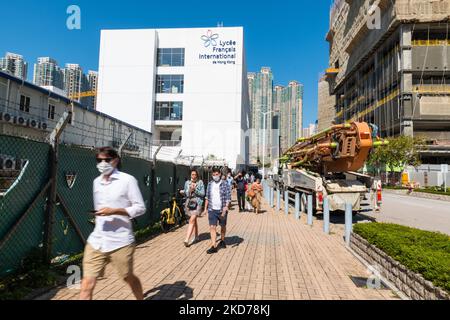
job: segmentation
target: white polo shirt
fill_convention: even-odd
[[[89,237],[87,241],[93,248],[102,252],[110,252],[133,243],[135,241],[131,219],[143,215],[146,210],[142,195],[139,188],[137,180],[131,175],[121,172],[116,169],[110,176],[108,181],[105,181],[102,176],[97,177],[93,183],[93,191],[94,209],[99,210],[106,207],[113,208],[124,208],[128,213],[129,217],[120,215],[102,216],[96,216],[94,230]]]

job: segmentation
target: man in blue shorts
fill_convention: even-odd
[[[212,245],[207,251],[208,254],[216,253],[219,248],[226,248],[225,239],[227,218],[228,212],[228,207],[231,201],[231,192],[226,180],[221,180],[221,173],[219,169],[215,167],[212,174],[212,181],[210,181],[207,188],[205,208],[208,210],[208,218],[209,222]],[[221,227],[221,240],[216,244],[216,229],[218,223]]]

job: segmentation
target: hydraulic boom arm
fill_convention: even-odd
[[[367,159],[370,151],[372,147],[387,144],[387,141],[381,140],[376,136],[377,127],[364,122],[354,122],[350,123],[335,125],[309,138],[302,138],[298,140],[296,144],[286,151],[280,161],[292,169],[302,167],[318,173],[356,171],[362,167]]]

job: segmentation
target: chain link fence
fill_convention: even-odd
[[[87,213],[93,208],[92,184],[94,179],[98,176],[96,165],[94,148],[60,144],[55,158],[50,144],[12,136],[0,135],[0,277],[10,274],[22,266],[26,257],[37,250],[49,253],[47,258],[54,261],[83,251],[84,244],[94,227],[93,217]],[[152,225],[159,220],[159,213],[168,205],[164,201],[184,187],[184,182],[190,178],[190,166],[161,161],[152,162],[146,158],[141,158],[130,155],[122,155],[120,170],[134,176],[137,180],[147,208],[146,214],[137,218],[134,224],[135,231]],[[196,167],[205,183],[209,180],[211,167]],[[51,208],[52,183],[56,183],[54,209]],[[52,168],[57,163],[56,177],[52,178]]]
[[[47,202],[47,197],[50,184],[49,165],[50,146],[44,143],[8,136],[0,136],[0,257],[0,275],[11,272],[21,265],[23,259],[31,250],[41,247],[43,242],[44,220]]]

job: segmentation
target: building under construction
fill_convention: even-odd
[[[330,13],[330,29],[326,37],[330,47],[329,69],[326,70],[326,77],[330,87],[330,95],[334,97],[335,123],[341,123],[357,120],[373,123],[379,127],[379,136],[384,137],[407,135],[425,138],[429,146],[422,154],[422,162],[427,163],[450,163],[450,36],[450,0],[335,0]]]

